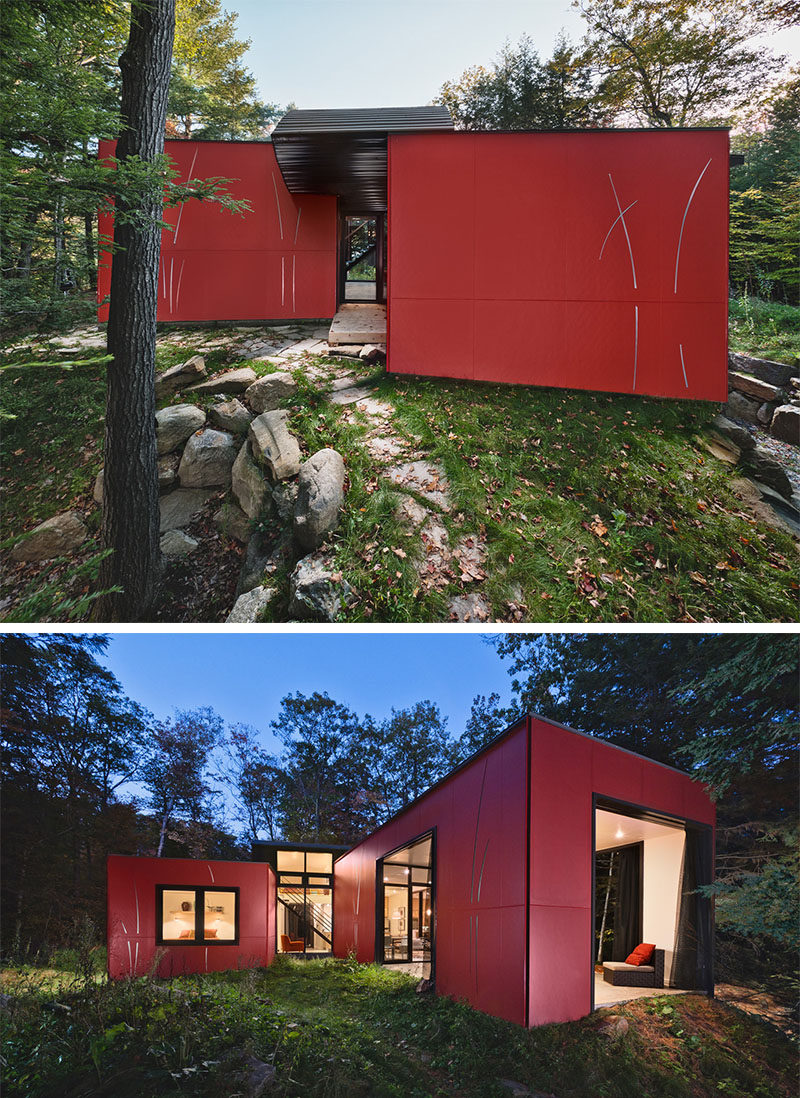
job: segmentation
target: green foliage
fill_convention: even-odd
[[[257,96],[255,77],[240,63],[251,42],[236,39],[236,15],[222,10],[221,0],[177,0],[172,77],[168,110],[168,135],[219,140],[264,138],[269,123],[276,121],[279,111],[276,105],[263,103]]]
[[[800,300],[800,260],[797,253],[800,236],[800,147],[797,136],[800,131],[800,71],[796,67],[792,74],[773,91],[765,107],[751,115],[732,141],[733,150],[745,154],[745,164],[731,169],[730,242],[730,282],[742,292],[794,302]]]
[[[715,898],[715,918],[720,929],[732,931],[747,939],[763,937],[796,949],[798,944],[797,912],[800,908],[800,859],[797,848],[798,835],[796,828],[787,836],[790,853],[768,860],[759,871],[741,870],[703,891]]]
[[[729,302],[729,344],[732,350],[791,364],[800,357],[800,307],[767,301],[742,294]]]
[[[603,123],[603,112],[596,102],[591,71],[586,53],[577,51],[562,33],[557,39],[552,57],[545,62],[541,61],[530,38],[525,34],[515,47],[507,42],[489,70],[478,65],[464,72],[458,81],[445,81],[435,101],[448,108],[458,128],[470,130],[501,130],[556,129],[590,127]]]
[[[615,1042],[599,1035],[593,1019],[526,1030],[443,997],[416,995],[412,978],[350,961],[298,962],[279,958],[269,968],[161,981],[142,979],[102,985],[83,984],[67,977],[44,979],[31,972],[8,971],[3,987],[14,995],[6,1027],[6,1085],[10,1098],[43,1098],[54,1093],[112,1093],[119,1098],[155,1098],[173,1092],[207,1097],[245,1092],[248,1055],[275,1066],[277,1094],[315,1098],[427,1098],[455,1093],[466,1098],[502,1098],[509,1078],[534,1092],[614,1098],[707,1098],[720,1092],[720,1082],[738,1098],[791,1098],[795,1084],[795,1049],[787,1037],[763,1023],[698,996],[658,997],[618,1008],[631,1026],[624,1038]]]
[[[651,0],[574,0],[588,26],[584,43],[600,74],[599,98],[620,121],[659,127],[690,126],[729,118],[736,109],[753,101],[780,66],[780,61],[752,40],[764,30],[764,18],[755,7],[740,0],[704,0],[700,3],[689,3],[684,0],[663,0],[655,5]]]

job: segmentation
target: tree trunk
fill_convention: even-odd
[[[121,621],[146,620],[157,593],[160,570],[158,493],[157,485],[154,387],[157,291],[163,200],[160,188],[148,187],[144,196],[130,196],[121,186],[115,197],[115,223],[107,349],[115,357],[108,370],[105,440],[103,547],[113,551],[101,564],[99,583],[102,590],[118,585],[123,591],[104,595],[96,602],[95,617],[100,620]],[[134,156],[150,164],[162,153],[175,21],[175,0],[140,0],[132,4],[130,37],[120,60],[122,79],[121,112],[124,125],[116,148],[120,163]],[[135,221],[124,215],[135,212]]]
[[[604,943],[604,936],[607,918],[613,872],[614,858],[613,850],[610,855],[607,882],[600,931],[597,958],[597,964],[602,963]]]
[[[64,241],[64,228],[63,217],[64,199],[60,194],[55,201],[53,217],[54,261],[53,282],[53,289],[56,294],[61,291]]]

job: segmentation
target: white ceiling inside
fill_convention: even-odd
[[[596,850],[601,851],[644,840],[674,833],[675,827],[616,813],[597,808],[595,815]]]

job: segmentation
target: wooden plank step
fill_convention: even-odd
[[[371,343],[386,343],[386,307],[382,305],[362,303],[348,303],[341,306],[333,319],[328,337],[328,344],[361,345]]]

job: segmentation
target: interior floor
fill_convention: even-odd
[[[595,1009],[619,1004],[636,999],[668,995],[677,995],[688,994],[687,990],[667,987],[659,988],[615,986],[605,982],[601,974],[595,973],[594,980],[594,997]]]
[[[430,961],[425,962],[420,961],[416,962],[412,962],[394,963],[382,966],[394,972],[400,972],[411,975],[419,979],[428,979],[430,976]]]
[[[376,298],[376,285],[374,281],[364,281],[348,280],[345,285],[345,301],[350,302],[375,302]]]

